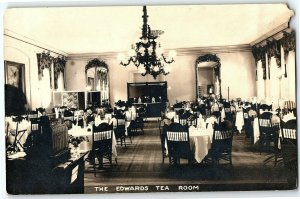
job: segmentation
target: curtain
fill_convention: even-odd
[[[44,75],[44,70],[47,69],[49,70],[49,74],[50,76],[48,81],[50,82],[50,86],[52,89],[51,78],[51,73],[52,75],[51,66],[53,58],[51,57],[49,51],[48,53],[44,53],[45,52],[41,53],[37,53],[38,72],[38,76],[40,81]]]
[[[270,38],[262,42],[266,45],[258,45],[252,47],[252,52],[256,62],[256,66],[257,94],[258,98],[270,98],[273,102],[277,101],[282,98],[289,98],[289,100],[295,101],[295,77],[296,73],[295,68],[295,32],[293,31],[289,33],[284,31],[281,39],[277,40]]]
[[[58,86],[59,83],[59,81],[60,83],[62,78],[62,80],[64,80],[64,69],[65,71],[66,60],[64,58],[56,57],[58,58],[54,58],[53,62],[54,66],[54,89],[58,89],[58,87],[62,88],[66,87],[64,85],[64,81],[63,82],[62,85]],[[62,75],[62,76],[59,80],[60,75]]]
[[[51,85],[51,81],[49,81],[49,79],[51,80],[51,67],[47,68],[46,67],[43,71],[43,76],[40,81],[39,84],[39,88],[41,107],[46,108],[50,105],[51,101],[51,97],[52,92]]]

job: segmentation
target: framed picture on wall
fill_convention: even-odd
[[[25,95],[26,90],[25,89],[25,64],[14,62],[8,61],[4,61],[5,71],[5,84],[8,84],[13,86],[17,88],[22,90]]]

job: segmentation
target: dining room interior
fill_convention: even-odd
[[[5,110],[6,187],[9,194],[78,193],[96,193],[95,187],[102,187],[99,192],[135,192],[158,191],[155,186],[169,187],[164,191],[242,191],[265,190],[296,190],[298,185],[298,173],[296,87],[296,31],[289,25],[295,14],[286,4],[226,4],[220,5],[172,5],[73,7],[10,8],[5,11],[3,39],[4,56]]]

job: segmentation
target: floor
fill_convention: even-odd
[[[157,122],[146,123],[144,135],[139,135],[132,138],[132,143],[126,147],[117,146],[118,158],[118,166],[115,163],[113,167],[102,170],[98,170],[95,178],[92,167],[86,161],[85,178],[85,193],[95,193],[94,187],[108,186],[131,185],[198,185],[197,191],[242,190],[268,190],[291,189],[288,184],[286,179],[285,172],[282,162],[275,166],[273,157],[269,162],[265,162],[266,158],[273,156],[268,153],[259,153],[255,146],[251,145],[249,140],[242,134],[234,136],[232,153],[233,167],[226,165],[215,168],[210,165],[203,165],[201,164],[190,167],[186,164],[178,168],[170,168],[168,159],[162,160],[161,146]],[[108,190],[115,193],[115,188]],[[126,141],[130,143],[129,139]]]

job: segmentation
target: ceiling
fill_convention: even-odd
[[[126,51],[133,43],[137,42],[142,24],[142,6],[125,6],[121,7],[80,7],[32,8],[20,8],[8,9],[5,14],[4,23],[4,28],[8,30],[22,35],[70,54],[79,53],[93,53]],[[288,21],[294,13],[284,4],[242,4],[240,5],[208,5],[170,6],[147,6],[150,27],[154,30],[162,30],[165,32],[161,37],[161,43],[165,49],[217,46],[248,44],[273,29]]]

